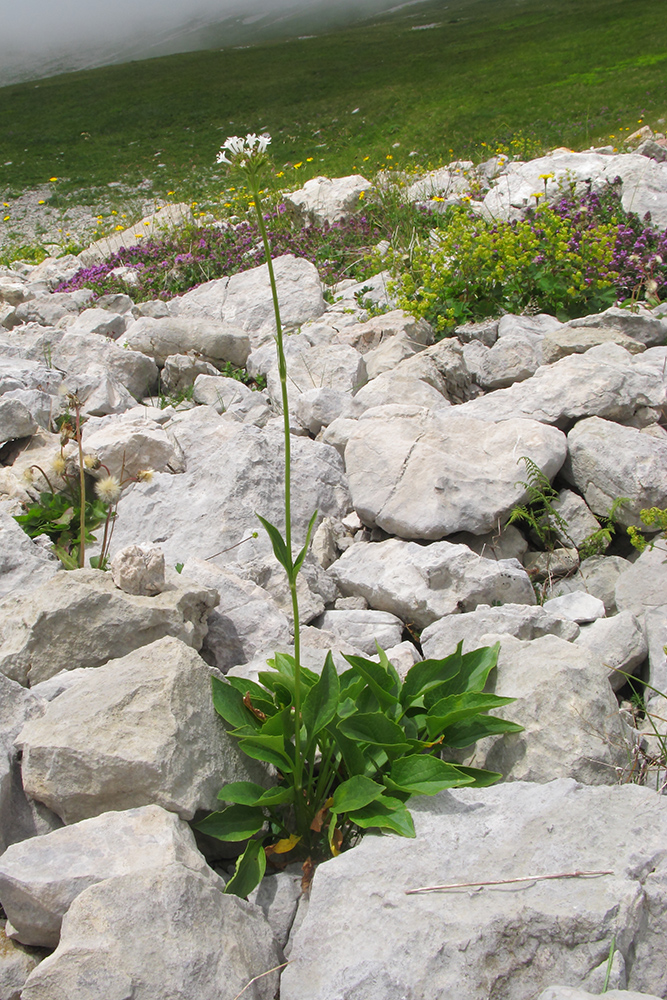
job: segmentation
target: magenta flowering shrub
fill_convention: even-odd
[[[256,267],[265,260],[262,239],[257,222],[244,221],[235,225],[189,228],[178,234],[143,240],[140,244],[119,250],[101,264],[82,269],[72,278],[60,284],[56,291],[70,291],[85,287],[99,295],[111,292],[127,291],[135,301],[171,298],[207,281]],[[305,258],[316,265],[323,283],[329,285],[351,274],[363,280],[369,273],[365,260],[373,245],[386,234],[365,215],[353,217],[343,222],[317,227],[292,228],[286,216],[285,205],[265,215],[273,259],[286,253]],[[115,268],[132,267],[139,283],[130,285],[111,273]]]

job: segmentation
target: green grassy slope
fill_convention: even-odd
[[[203,51],[77,73],[0,89],[0,191],[16,191],[58,176],[71,188],[151,177],[159,194],[174,189],[183,197],[196,197],[216,181],[215,154],[226,135],[267,128],[273,136],[272,152],[277,165],[313,158],[303,169],[333,175],[380,166],[388,153],[394,165],[451,159],[451,155],[477,155],[521,132],[542,144],[579,146],[617,135],[619,125],[634,126],[640,117],[654,123],[667,109],[667,0],[542,0],[537,7],[534,0],[433,0],[363,26],[302,40],[266,44],[243,50]],[[413,30],[433,22],[439,27]]]

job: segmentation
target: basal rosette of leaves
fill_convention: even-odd
[[[246,896],[263,877],[268,855],[285,854],[317,861],[350,846],[365,828],[377,828],[411,838],[416,834],[408,805],[412,795],[433,795],[449,787],[490,785],[501,777],[497,773],[446,762],[440,755],[444,748],[465,748],[484,736],[521,731],[521,726],[487,713],[514,700],[483,692],[489,675],[496,664],[499,645],[462,653],[461,645],[445,659],[424,660],[412,666],[403,681],[382,650],[379,663],[359,656],[345,656],[350,668],[339,675],[329,652],[320,676],[302,666],[297,680],[294,657],[278,653],[256,682],[234,677],[212,681],[215,706],[246,755],[276,767],[278,783],[268,789],[246,780],[225,785],[217,796],[226,806],[195,825],[198,831],[225,841],[248,842],[225,892]],[[295,689],[299,682],[302,692],[300,747],[304,778],[300,795],[295,777],[296,761],[294,733]]]
[[[427,319],[442,337],[461,323],[505,312],[519,313],[527,309],[550,313],[563,320],[604,310],[615,302],[644,297],[655,300],[667,286],[667,232],[657,232],[646,222],[624,212],[616,194],[611,188],[600,196],[590,192],[580,199],[565,195],[555,206],[542,205],[528,212],[524,219],[511,222],[493,222],[476,215],[463,206],[453,209],[428,241],[420,241],[410,257],[394,253],[392,260],[400,306],[415,315]]]

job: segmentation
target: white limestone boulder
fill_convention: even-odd
[[[0,858],[0,901],[12,925],[10,937],[25,945],[54,948],[58,945],[62,919],[74,899],[89,886],[111,878],[140,872],[149,867],[163,867],[178,863],[203,876],[214,886],[222,888],[222,880],[208,866],[196,847],[193,833],[187,823],[155,804],[123,811],[112,811],[12,846]]]
[[[281,965],[283,955],[260,908],[232,895],[225,895],[204,876],[178,863],[165,867],[147,867],[141,872],[114,877],[85,889],[72,904],[63,921],[60,944],[54,953],[28,977],[21,1000],[53,1000],[57,995],[73,1000],[119,1000],[130,996],[137,1000],[177,997],[181,1000],[234,1000],[250,980]],[[252,993],[257,1000],[272,1000],[278,984],[278,970],[257,980]]]
[[[579,627],[574,623],[550,614],[540,606],[509,604],[493,607],[481,604],[473,611],[462,614],[450,614],[434,622],[422,632],[420,641],[426,658],[444,658],[455,650],[459,642],[463,642],[463,652],[479,648],[482,644],[482,639],[487,633],[508,634],[522,640],[531,640],[551,633],[567,641],[573,641],[579,633]]]
[[[535,594],[526,572],[516,560],[493,560],[480,557],[465,546],[444,541],[423,545],[414,542],[393,538],[379,543],[354,542],[328,570],[344,596],[363,596],[372,609],[392,613],[404,622],[421,629],[446,615],[472,611],[480,604],[505,603],[535,605]]]
[[[154,596],[134,596],[117,589],[111,574],[91,568],[59,573],[39,587],[25,594],[9,595],[0,602],[0,672],[24,685],[32,686],[60,672],[81,667],[96,667],[165,636],[174,636],[196,649],[200,648],[206,631],[206,619],[217,598],[215,592],[183,580],[175,573],[170,573],[165,590]]]
[[[626,961],[629,989],[661,997],[667,989],[664,841],[667,836],[667,803],[664,797],[637,785],[586,787],[563,778],[545,785],[515,782],[482,789],[459,789],[410,800],[417,835],[414,841],[392,836],[366,836],[358,847],[320,866],[315,874],[307,915],[292,941],[290,963],[282,974],[281,1000],[335,1000],[346,995],[361,1000],[395,997],[454,997],[469,1000],[492,996],[501,988],[505,1000],[532,1000],[556,980],[599,992],[603,987],[611,939]],[[610,875],[579,877],[409,895],[405,892],[423,886],[510,879],[578,871],[611,871]]]
[[[250,352],[250,342],[246,333],[237,326],[227,322],[213,322],[208,318],[202,319],[180,316],[164,318],[140,317],[129,328],[123,340],[129,347],[154,359],[158,365],[163,365],[169,356],[197,351],[205,361],[215,363],[228,362],[240,367],[244,365]]]
[[[609,618],[602,618],[582,627],[579,635],[575,640],[576,644],[592,651],[600,658],[609,671],[609,682],[616,692],[627,683],[626,674],[633,674],[646,658],[648,651],[648,645],[642,628],[637,618],[628,611],[623,611]]]
[[[65,372],[67,376],[86,377],[93,375],[105,377],[111,376],[129,391],[135,399],[140,399],[147,395],[153,386],[157,384],[157,368],[153,359],[135,350],[124,350],[116,342],[95,334],[80,334],[67,331],[53,347],[51,356],[53,365]]]
[[[628,500],[616,510],[616,518],[621,525],[643,525],[639,516],[641,509],[653,507],[667,508],[667,440],[644,434],[637,428],[624,426],[597,416],[579,421],[568,434],[568,459],[563,473],[583,495],[590,509],[597,515],[607,516],[615,499],[623,497]]]
[[[49,807],[68,824],[112,811],[156,804],[190,821],[198,810],[217,809],[217,792],[224,783],[237,780],[267,781],[261,765],[242,754],[212,706],[210,670],[196,652],[179,640],[168,636],[85,674],[49,704],[41,718],[28,722],[16,740],[23,753],[22,769],[26,793]]]
[[[615,596],[616,604],[619,611],[627,610],[638,616],[667,605],[667,540],[659,539],[652,548],[647,548],[633,564],[629,566],[616,580]]]
[[[372,184],[361,175],[351,175],[338,178],[319,176],[309,179],[299,190],[286,194],[284,198],[286,205],[292,209],[302,224],[306,223],[317,226],[339,222],[363,209],[364,195],[372,189]]]
[[[32,435],[39,425],[26,405],[18,399],[7,398],[5,394],[0,399],[0,444]]]
[[[248,562],[251,558],[272,552],[270,542],[256,516],[257,512],[281,528],[284,522],[282,485],[284,470],[282,417],[261,428],[221,417],[210,407],[204,406],[176,415],[169,430],[187,457],[187,471],[178,476],[157,473],[150,483],[140,483],[128,490],[120,500],[111,553],[138,540],[162,546],[168,566],[183,563],[189,558],[216,559],[216,565]],[[292,482],[294,546],[304,544],[307,524],[315,509],[319,516],[345,516],[352,506],[341,458],[332,447],[301,437],[292,439]]]
[[[116,232],[93,243],[78,255],[78,267],[88,267],[100,263],[123,247],[131,247],[150,237],[158,237],[168,230],[180,227],[192,219],[192,210],[190,205],[183,203],[176,203],[166,205],[120,232]]]
[[[565,439],[561,431],[528,419],[512,419],[495,424],[460,415],[461,407],[429,411],[424,408],[396,404],[370,409],[361,416],[345,447],[345,463],[355,508],[363,521],[404,538],[437,539],[461,530],[483,535],[508,517],[510,510],[526,497],[519,461],[523,454],[531,457],[550,480],[565,460]]]
[[[0,597],[33,589],[53,578],[61,570],[61,564],[53,555],[40,545],[36,544],[23,530],[13,517],[0,509]]]
[[[326,610],[315,622],[316,626],[334,633],[369,656],[377,656],[376,641],[384,651],[400,644],[405,624],[396,615],[376,610],[334,610]]]
[[[150,408],[146,407],[145,416],[130,415],[110,416],[90,420],[83,427],[83,446],[85,451],[94,453],[108,470],[102,470],[99,475],[113,475],[121,482],[136,475],[141,470],[150,470],[174,474],[183,472],[185,468],[185,457],[180,448],[161,425],[151,418]]]

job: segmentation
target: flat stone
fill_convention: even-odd
[[[619,611],[627,610],[638,616],[655,608],[663,607],[667,602],[667,542],[659,539],[652,548],[647,548],[639,557],[617,580],[615,594],[616,604]]]
[[[463,642],[463,652],[478,648],[482,643],[482,638],[488,633],[506,633],[522,640],[531,640],[550,633],[568,641],[573,641],[579,633],[579,628],[574,622],[552,615],[539,605],[507,604],[497,607],[481,604],[473,611],[462,614],[447,615],[430,625],[422,632],[420,641],[426,658],[444,658],[454,651],[459,642]]]
[[[363,651],[366,655],[375,656],[377,652],[376,641],[384,650],[398,645],[401,641],[404,628],[404,624],[397,616],[386,612],[367,609],[369,610],[327,610],[315,622],[316,626],[332,632]]]
[[[250,352],[250,343],[247,333],[237,326],[228,322],[215,322],[207,317],[201,319],[179,315],[175,317],[161,318],[142,317],[136,320],[127,331],[124,340],[133,350],[139,351],[152,358],[159,364],[163,364],[169,356],[195,350],[208,362],[229,362],[239,367],[244,365]]]
[[[609,670],[609,680],[614,690],[619,691],[627,682],[626,674],[634,674],[645,659],[648,651],[648,646],[640,622],[628,611],[623,611],[609,618],[601,618],[583,627],[575,642],[579,645],[594,652]]]
[[[157,804],[189,821],[198,810],[217,809],[217,791],[228,781],[242,780],[267,781],[261,765],[242,754],[214,709],[211,697],[210,670],[196,652],[176,638],[164,638],[89,672],[47,705],[44,715],[27,723],[16,740],[23,753],[23,781],[26,793],[44,803],[69,824],[107,812]]]
[[[579,591],[574,592],[550,599],[543,604],[544,609],[552,614],[562,617],[581,624],[604,617],[606,613],[603,601],[590,594]]]

